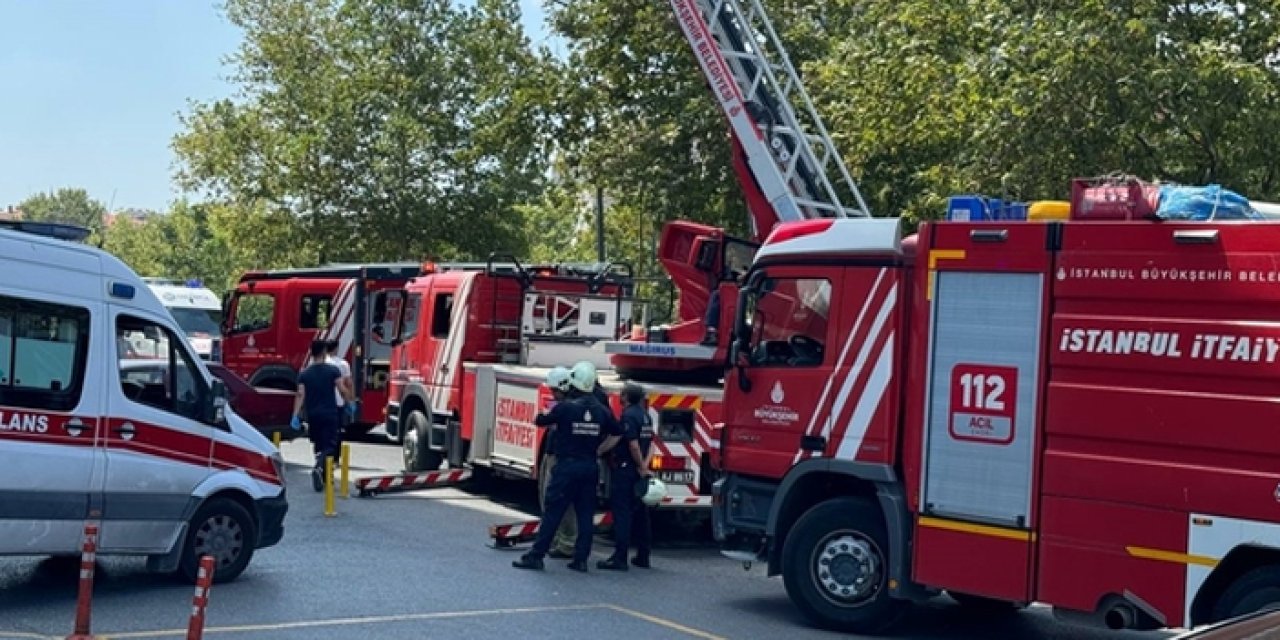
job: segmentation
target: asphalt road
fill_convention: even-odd
[[[848,638],[809,627],[790,605],[781,582],[722,558],[707,539],[705,529],[663,525],[652,569],[615,573],[594,570],[585,576],[565,569],[563,560],[548,559],[546,572],[520,571],[509,566],[520,552],[487,548],[487,529],[490,524],[523,519],[536,508],[536,494],[526,483],[492,481],[475,486],[337,500],[337,517],[323,516],[323,496],[312,491],[303,466],[310,456],[307,443],[300,441],[282,446],[291,465],[290,506],[283,543],[261,551],[238,581],[212,588],[206,630],[209,637],[281,639],[354,638],[485,638],[513,635],[528,638],[596,637],[659,638]],[[146,573],[141,560],[105,558],[99,561],[93,605],[93,632],[113,638],[184,638],[193,590],[190,585]],[[64,638],[73,628],[77,567],[37,558],[0,558],[0,638]],[[914,610],[898,638],[949,640],[1003,638],[1103,640],[1165,637],[1164,633],[1127,634],[1085,629],[1057,623],[1045,609],[1034,608],[998,619],[980,618],[943,599]],[[399,469],[398,448],[373,442],[354,444],[352,478]],[[606,538],[597,538],[594,556],[601,559],[610,551]]]

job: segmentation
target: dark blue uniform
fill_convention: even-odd
[[[621,420],[623,431],[621,440],[613,450],[611,462],[610,500],[614,521],[615,549],[612,560],[625,566],[630,545],[634,534],[637,564],[647,565],[651,546],[651,532],[648,508],[640,499],[636,492],[641,476],[630,451],[630,442],[638,442],[642,458],[648,455],[654,435],[654,428],[647,409],[641,404],[629,405],[623,410]]]
[[[339,409],[336,402],[335,389],[342,372],[336,367],[326,363],[313,363],[300,374],[297,382],[305,388],[304,407],[308,424],[308,432],[312,442],[318,469],[323,467],[325,457],[332,456],[337,461],[339,449],[340,425]]]
[[[546,510],[532,549],[528,555],[539,560],[547,553],[568,507],[573,504],[578,527],[574,555],[574,562],[584,563],[590,554],[594,528],[592,523],[599,472],[596,449],[608,435],[621,435],[621,428],[609,409],[590,395],[580,395],[556,405],[547,413],[536,416],[535,421],[539,426],[556,426],[555,434],[550,443],[556,460],[546,492]]]

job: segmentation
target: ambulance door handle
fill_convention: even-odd
[[[64,429],[71,437],[78,437],[83,433],[85,426],[84,422],[77,418],[72,418],[65,423],[64,424]]]
[[[121,436],[122,440],[131,440],[134,436],[136,432],[135,426],[129,422],[125,422],[120,427],[113,430],[113,432]]]

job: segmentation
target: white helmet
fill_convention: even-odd
[[[597,378],[597,372],[595,366],[591,363],[587,361],[581,361],[574,365],[570,373],[570,381],[573,387],[584,393],[591,393],[594,389]]]
[[[647,486],[645,491],[641,497],[642,502],[648,506],[657,506],[667,495],[666,485],[655,477],[650,476],[647,480]]]
[[[556,391],[567,392],[570,387],[570,370],[561,366],[557,366],[549,371],[546,378],[546,383],[551,389]]]

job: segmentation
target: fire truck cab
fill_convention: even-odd
[[[360,405],[357,421],[347,429],[365,433],[382,422],[387,396],[393,335],[404,296],[403,285],[420,271],[421,263],[392,263],[363,265],[333,265],[315,268],[249,272],[243,275],[227,303],[223,345],[223,363],[255,386],[294,391],[297,376],[307,362],[309,346],[314,339],[338,340],[338,353],[351,365],[353,381]]]
[[[946,591],[962,603],[1051,604],[1059,615],[1116,628],[1190,627],[1246,613],[1280,601],[1280,443],[1269,426],[1280,419],[1280,271],[1275,267],[1280,225],[1273,222],[1196,222],[1155,220],[942,222],[924,224],[917,235],[900,241],[897,219],[803,221],[779,226],[760,250],[739,301],[721,452],[725,476],[715,487],[714,531],[730,558],[766,562],[802,613],[822,626],[866,633],[884,631],[903,615],[906,603]]]
[[[429,265],[406,286],[407,297],[393,354],[393,373],[386,421],[388,434],[402,442],[406,470],[413,471],[468,465],[513,478],[541,479],[544,431],[533,424],[534,415],[545,409],[552,396],[543,383],[550,368],[587,360],[598,366],[600,384],[609,395],[616,414],[623,381],[610,367],[604,344],[630,332],[633,304],[630,268],[622,265],[522,265],[513,259],[477,265]],[[650,412],[659,435],[655,469],[677,498],[687,499],[683,506],[706,506],[715,462],[713,421],[719,418],[721,387],[645,382]]]

